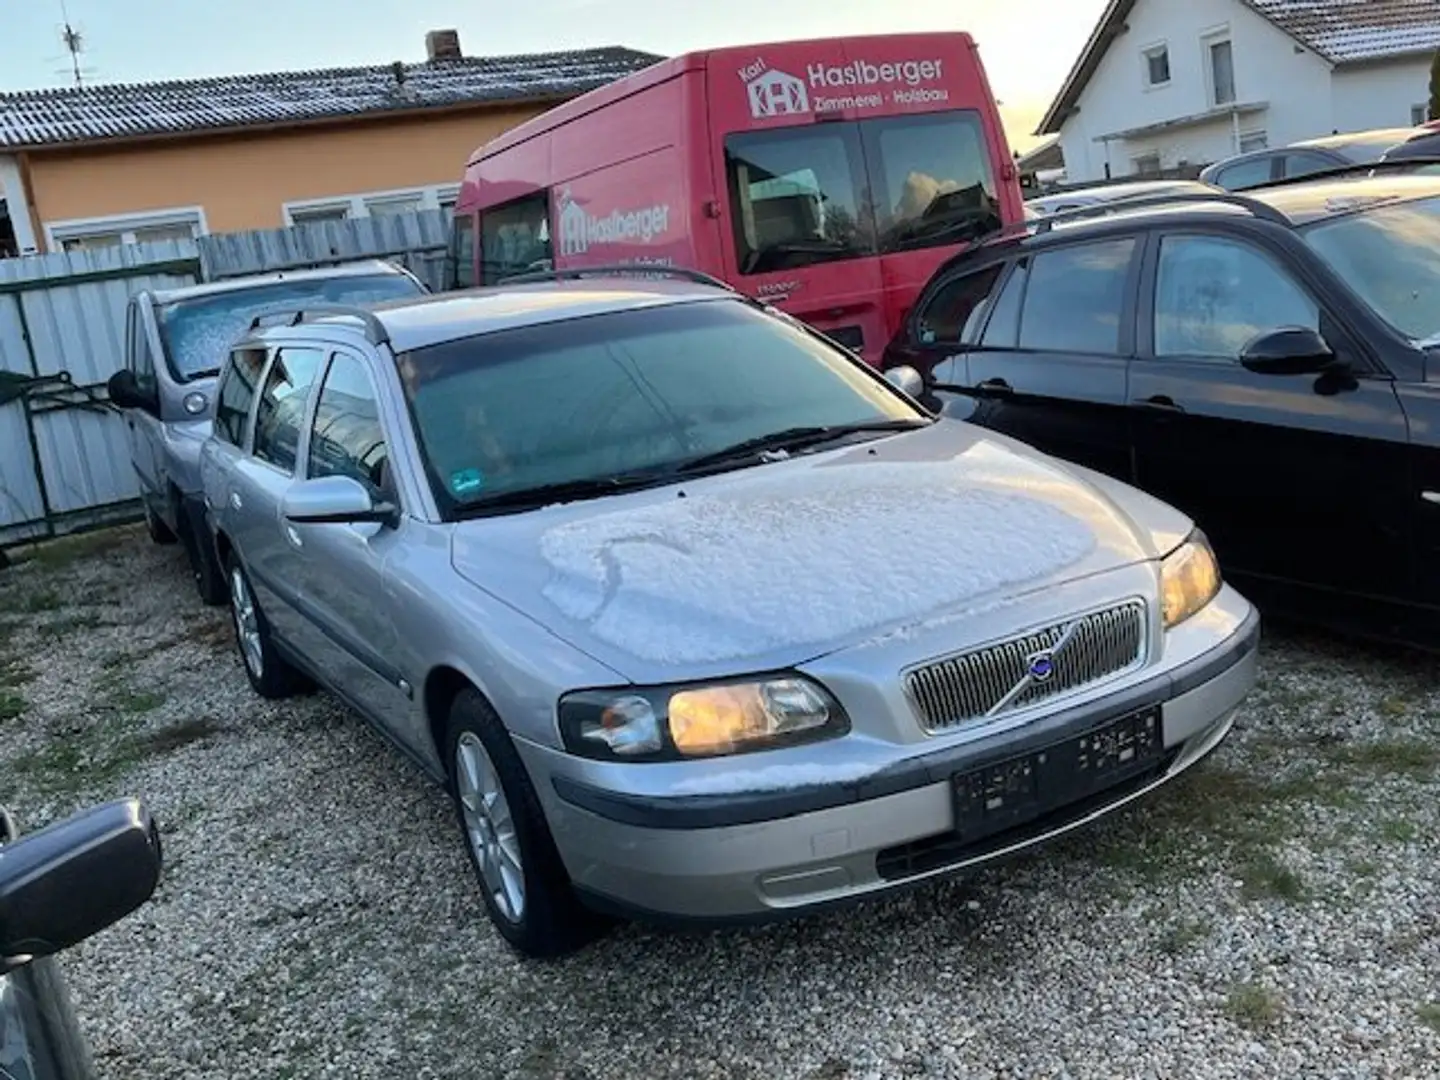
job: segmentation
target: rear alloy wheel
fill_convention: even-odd
[[[232,556],[228,566],[231,614],[242,664],[252,688],[261,696],[272,700],[291,697],[309,688],[308,680],[279,654],[274,646],[269,627],[255,597],[250,581],[238,559]]]
[[[576,951],[595,938],[604,927],[604,920],[584,908],[576,897],[525,767],[497,715],[480,694],[469,688],[458,695],[453,706],[446,743],[446,761],[458,820],[489,916],[498,931],[518,952],[533,958],[553,957]]]

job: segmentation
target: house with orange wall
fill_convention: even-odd
[[[84,86],[0,94],[0,255],[50,252],[440,208],[453,204],[465,162],[476,146],[554,105],[647,66],[662,57],[617,46],[524,56],[466,57],[454,30],[428,33],[424,62],[141,84]]]

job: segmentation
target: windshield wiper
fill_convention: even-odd
[[[463,517],[480,516],[492,511],[538,508],[556,503],[598,498],[660,485],[674,478],[669,468],[545,484],[499,493],[495,495],[458,504],[456,514]]]
[[[674,468],[678,475],[687,475],[735,462],[759,457],[767,452],[789,452],[816,446],[854,434],[905,431],[927,426],[934,421],[917,419],[894,419],[832,425],[795,427],[744,440],[718,450],[684,462]]]
[[[975,210],[954,218],[927,221],[920,219],[898,229],[887,241],[882,250],[896,251],[923,244],[930,244],[940,241],[954,241],[964,239],[974,239],[998,230],[1000,222],[990,210]]]

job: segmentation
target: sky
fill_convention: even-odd
[[[83,34],[82,75],[89,83],[150,81],[313,68],[340,67],[423,60],[426,30],[457,28],[466,55],[498,55],[617,44],[669,55],[700,48],[814,37],[934,30],[968,30],[976,38],[1014,149],[1025,151],[1037,142],[1031,135],[1105,5],[1105,0],[1055,0],[1039,5],[1007,0],[557,0],[529,0],[516,4],[467,0],[63,0],[72,26]],[[0,0],[0,90],[12,91],[73,84],[69,56],[62,42],[62,0]]]

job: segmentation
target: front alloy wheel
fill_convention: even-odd
[[[514,819],[494,766],[478,736],[470,731],[463,731],[457,741],[455,753],[455,770],[457,794],[468,839],[483,883],[498,914],[511,923],[520,923],[525,913],[524,866]]]
[[[231,568],[230,579],[231,604],[238,644],[248,673],[255,680],[263,680],[265,671],[263,642],[261,636],[258,611],[245,576],[238,563]]]

